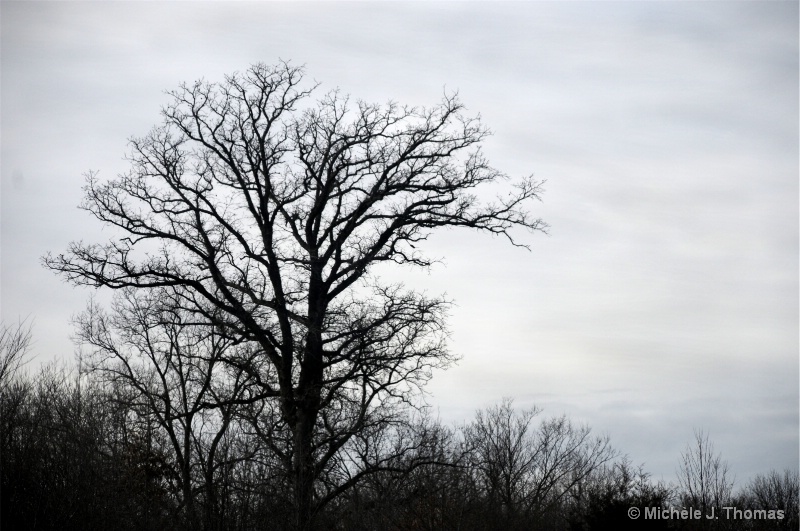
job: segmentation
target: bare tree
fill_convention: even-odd
[[[537,519],[559,508],[560,503],[595,470],[616,456],[606,437],[592,437],[589,427],[576,427],[565,417],[545,419],[537,426],[533,421],[540,412],[537,408],[515,411],[511,399],[504,399],[498,406],[478,411],[475,421],[466,428],[467,445],[474,451],[474,467],[478,474],[477,482],[481,487],[490,506],[500,509],[498,516],[511,528],[518,525],[527,526],[532,519]]]
[[[753,510],[767,513],[781,511],[783,518],[779,518],[770,523],[760,522],[764,528],[783,529],[797,529],[800,522],[800,475],[797,470],[786,469],[783,473],[773,470],[766,474],[759,474],[749,483],[744,492],[744,503]]]
[[[24,363],[24,358],[30,346],[32,337],[32,331],[31,324],[25,320],[21,320],[18,324],[13,326],[6,323],[0,323],[0,391],[4,388],[13,376]]]
[[[116,294],[110,315],[93,303],[76,319],[77,337],[82,347],[91,349],[81,360],[88,365],[87,370],[128,391],[129,409],[147,424],[162,432],[167,443],[165,452],[173,457],[170,461],[178,487],[180,503],[187,529],[213,528],[216,520],[215,472],[219,465],[218,451],[240,403],[252,395],[252,384],[247,374],[222,361],[246,358],[241,348],[206,323],[193,321],[188,313],[176,304],[175,293],[163,288],[142,293],[128,288]],[[204,495],[205,514],[201,515],[197,501],[200,492]]]
[[[708,434],[701,430],[694,433],[695,437],[693,442],[688,444],[686,449],[682,454],[682,460],[678,476],[679,484],[682,491],[681,498],[682,503],[695,509],[700,509],[703,514],[709,514],[713,507],[719,515],[720,508],[730,501],[734,481],[729,476],[729,469],[727,461],[722,460],[720,454],[715,453],[713,444],[709,440]]]
[[[403,287],[382,285],[374,274],[377,264],[392,263],[423,267],[433,263],[415,246],[437,228],[461,226],[506,237],[513,245],[522,245],[511,232],[516,228],[542,232],[547,226],[529,213],[528,202],[539,199],[542,184],[530,177],[519,180],[509,194],[487,203],[478,199],[475,189],[507,178],[487,163],[478,146],[489,134],[477,118],[469,118],[454,94],[429,109],[355,102],[335,91],[309,104],[310,89],[300,89],[303,71],[284,63],[276,66],[257,65],[218,84],[198,82],[171,93],[172,101],[163,111],[164,123],[145,137],[131,140],[130,171],[104,183],[93,173],[88,176],[82,208],[122,233],[106,245],[73,243],[65,254],[45,256],[44,264],[75,284],[123,288],[175,287],[184,309],[212,323],[234,340],[252,344],[265,368],[261,400],[277,400],[282,423],[291,437],[285,450],[293,483],[297,528],[306,529],[320,503],[316,479],[348,441],[393,403],[401,403],[430,377],[430,369],[447,365],[452,359],[444,344],[446,301],[421,295]]]

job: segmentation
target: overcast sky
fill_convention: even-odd
[[[514,177],[532,174],[547,181],[543,202],[535,211],[551,225],[550,236],[530,235],[530,253],[481,234],[447,231],[429,240],[425,251],[444,260],[429,272],[404,274],[405,283],[453,298],[451,349],[464,357],[458,366],[434,376],[430,400],[446,423],[467,420],[478,409],[511,395],[522,408],[537,404],[549,415],[565,414],[611,437],[614,446],[659,479],[672,480],[682,451],[696,429],[705,429],[742,484],[755,473],[798,466],[798,143],[798,2],[452,3],[22,3],[1,2],[2,44],[2,213],[0,297],[3,320],[33,317],[36,363],[73,358],[69,317],[82,310],[92,291],[72,288],[39,264],[43,253],[63,251],[71,240],[104,241],[110,234],[78,206],[85,171],[96,170],[109,179],[125,169],[126,140],[157,125],[166,90],[202,77],[214,82],[255,62],[273,63],[281,58],[306,67],[309,79],[323,83],[317,94],[336,87],[366,101],[436,104],[445,90],[458,90],[464,103],[495,132],[484,148],[494,166]]]

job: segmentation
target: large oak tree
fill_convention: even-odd
[[[530,201],[539,199],[542,184],[530,176],[514,182],[506,195],[486,202],[476,188],[508,178],[489,164],[479,149],[488,132],[477,118],[468,117],[456,95],[445,95],[440,103],[429,108],[366,104],[333,91],[313,101],[315,87],[303,88],[303,70],[283,63],[273,66],[258,64],[219,83],[195,82],[171,93],[172,102],[163,109],[163,123],[144,137],[131,140],[130,171],[108,181],[89,174],[82,207],[104,223],[121,229],[119,235],[106,244],[72,243],[66,253],[46,256],[43,262],[75,284],[114,288],[167,289],[182,308],[232,341],[248,345],[258,355],[230,361],[261,389],[253,398],[277,410],[275,451],[280,453],[292,483],[297,527],[310,528],[316,510],[360,478],[392,461],[364,452],[344,452],[355,436],[390,424],[397,406],[430,377],[430,369],[452,361],[445,344],[446,300],[421,294],[402,286],[382,284],[373,269],[384,261],[424,268],[432,263],[415,245],[441,227],[465,227],[506,237],[517,246],[514,230],[544,231],[547,225],[530,213]],[[342,452],[353,456],[338,486],[320,481],[335,460],[341,470]]]

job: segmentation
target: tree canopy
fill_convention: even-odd
[[[510,178],[490,165],[479,148],[489,133],[478,117],[469,117],[455,93],[430,108],[369,104],[332,90],[313,101],[314,86],[304,88],[303,70],[284,62],[273,66],[258,64],[219,83],[195,82],[170,93],[171,101],[163,110],[163,122],[143,137],[130,140],[129,171],[107,181],[89,173],[82,207],[102,222],[120,229],[119,236],[104,244],[74,242],[64,254],[46,256],[43,263],[75,284],[159,293],[194,322],[215,328],[215,334],[234,345],[246,345],[247,356],[219,354],[221,361],[241,371],[258,390],[250,400],[274,403],[287,433],[285,449],[300,529],[308,526],[315,508],[352,483],[347,480],[326,490],[319,483],[359,432],[393,425],[398,407],[430,377],[430,368],[447,365],[453,359],[445,344],[447,300],[418,293],[401,285],[386,285],[371,270],[384,261],[424,268],[432,262],[416,245],[442,227],[466,227],[507,238],[512,245],[525,246],[516,230],[546,231],[546,224],[530,212],[530,203],[540,199],[542,183],[529,176],[513,182],[507,195],[486,201],[478,188]],[[350,479],[381,469],[386,460],[360,457],[350,464]]]

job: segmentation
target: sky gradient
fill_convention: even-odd
[[[682,451],[697,429],[705,429],[741,484],[758,472],[799,466],[798,285],[798,6],[797,2],[261,3],[4,3],[0,4],[1,57],[0,310],[5,321],[33,318],[36,363],[72,359],[70,317],[82,310],[92,290],[72,288],[39,264],[42,254],[63,251],[71,240],[104,241],[110,236],[88,213],[78,210],[84,174],[91,169],[108,178],[126,170],[127,138],[143,135],[156,124],[168,90],[201,77],[214,82],[255,62],[291,61],[306,68],[308,81],[320,81],[317,97],[334,87],[365,101],[421,105],[437,103],[445,90],[458,90],[462,100],[494,133],[483,148],[492,165],[514,177],[532,174],[547,181],[543,201],[533,212],[551,225],[550,235],[527,235],[530,252],[481,234],[452,230],[435,235],[424,250],[443,261],[427,272],[385,270],[384,275],[453,299],[451,349],[463,357],[457,366],[434,376],[430,400],[446,423],[468,420],[476,410],[511,396],[521,408],[538,404],[547,416],[565,414],[590,426],[657,479],[672,480]]]

